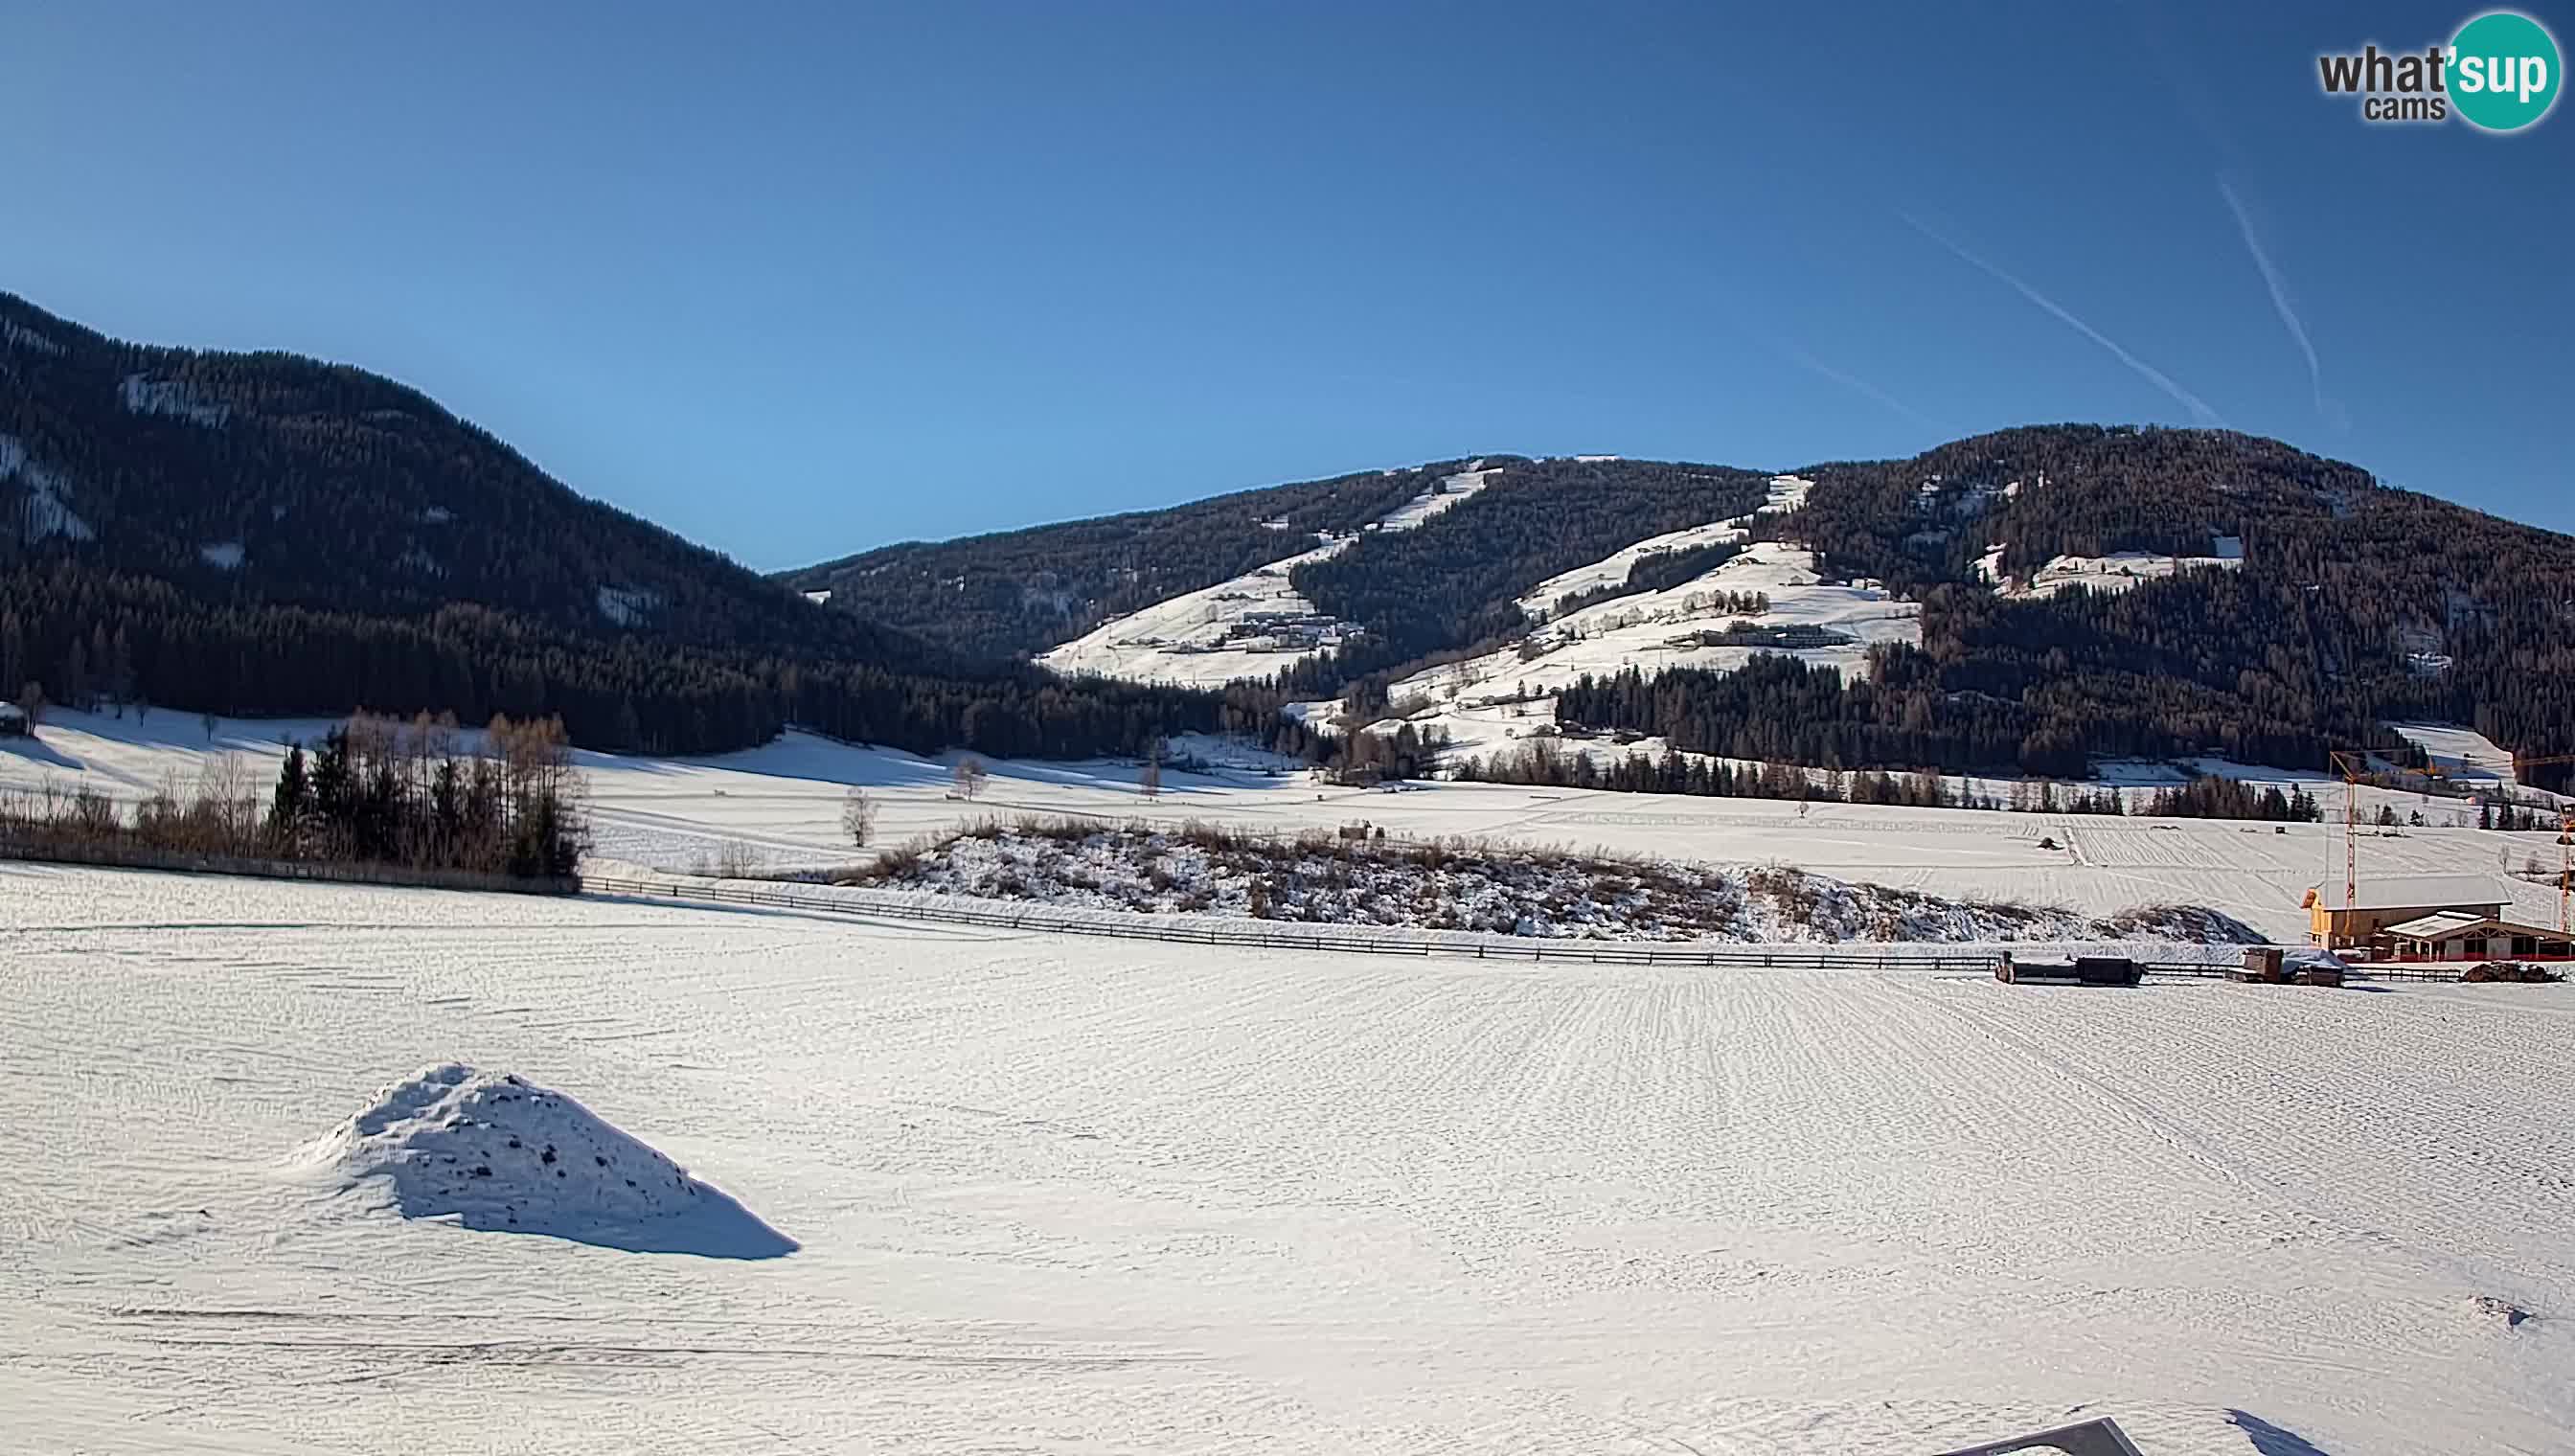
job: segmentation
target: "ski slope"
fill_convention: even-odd
[[[1601,601],[1548,622],[1530,632],[1525,650],[1513,647],[1413,674],[1388,689],[1393,700],[1419,699],[1472,706],[1502,698],[1552,694],[1585,677],[1598,678],[1633,669],[1649,676],[1677,668],[1733,672],[1761,653],[1791,657],[1853,676],[1863,671],[1871,646],[1921,641],[1920,604],[1900,601],[1874,582],[1830,583],[1821,578],[1811,551],[1784,543],[1759,541],[1712,570],[1674,588]],[[1769,599],[1766,612],[1738,611],[1724,600],[1755,593]],[[1739,632],[1741,644],[1708,643],[1700,635]]]
[[[2575,1058],[2575,986],[2407,987],[2374,994],[2195,983],[2094,993],[1914,974],[1484,965],[870,925],[789,915],[0,864],[0,1401],[8,1450],[91,1453],[958,1451],[1264,1453],[1848,1453],[1910,1456],[2105,1413],[2155,1456],[2540,1456],[2575,1430],[2575,1182],[2560,1068]],[[777,1258],[669,1252],[403,1214],[379,1179],[316,1176],[309,1146],[417,1070],[451,1060],[520,1073],[724,1192],[794,1246]]]
[[[1214,688],[1242,678],[1267,677],[1338,645],[1352,629],[1322,613],[1295,591],[1288,577],[1296,567],[1333,558],[1359,539],[1356,535],[1322,539],[1315,548],[1211,587],[1181,595],[1111,621],[1038,657],[1037,662],[1063,674]],[[1410,531],[1481,491],[1496,472],[1472,468],[1449,477],[1367,528],[1372,531]]]
[[[1790,513],[1804,504],[1813,483],[1797,476],[1773,477],[1764,503],[1747,516],[1689,527],[1640,540],[1598,561],[1548,579],[1514,604],[1531,623],[1553,616],[1567,600],[1598,589],[1623,585],[1638,562],[1671,552],[1744,541],[1753,522],[1761,516]]]

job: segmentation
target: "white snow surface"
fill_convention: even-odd
[[[623,627],[643,626],[649,624],[651,613],[662,603],[659,594],[645,589],[624,588],[604,585],[597,590],[596,600],[599,613],[612,624]]]
[[[2388,728],[2426,752],[2434,768],[2453,781],[2480,787],[2521,787],[2511,751],[2469,727],[2431,723],[2389,723]],[[2556,798],[2542,790],[2529,790],[2532,794]]]
[[[1068,674],[1213,688],[1239,679],[1273,675],[1341,643],[1351,627],[1323,614],[1293,589],[1288,576],[1295,567],[1336,557],[1358,537],[1323,538],[1315,548],[1213,586],[1181,595],[1111,621],[1036,658],[1041,665]],[[1482,490],[1498,471],[1473,469],[1443,478],[1439,491],[1426,491],[1369,528],[1384,531],[1410,530]]]
[[[2044,990],[1939,974],[1500,963],[1089,939],[667,906],[0,864],[0,1345],[1,1444],[31,1452],[305,1455],[358,1451],[741,1453],[809,1450],[1386,1453],[1843,1453],[1908,1456],[2106,1414],[2152,1455],[2560,1453],[2575,1422],[2575,1183],[2560,1068],[2575,1060],[2575,986],[2394,986],[2380,993],[2206,983]],[[765,1262],[462,1229],[287,1161],[334,1117],[458,1052],[564,1089],[734,1193],[799,1249]]]
[[[1414,529],[1479,493],[1489,485],[1493,477],[1501,473],[1498,469],[1484,469],[1480,461],[1470,464],[1464,471],[1442,478],[1435,490],[1424,492],[1379,521],[1374,529],[1385,531],[1405,531]]]
[[[670,1159],[607,1123],[572,1098],[509,1073],[491,1073],[453,1062],[433,1065],[383,1090],[369,1106],[297,1152],[296,1161],[351,1188],[378,1187],[403,1217],[440,1219],[471,1230],[544,1234],[641,1251],[690,1252],[729,1257],[770,1257],[790,1252],[795,1245],[766,1230],[727,1196],[691,1177]]]
[[[120,385],[120,397],[125,409],[135,414],[167,416],[182,419],[205,428],[220,428],[229,420],[230,409],[228,405],[206,403],[199,400],[181,383],[173,381],[156,381],[143,374],[125,376]]]
[[[203,544],[198,550],[202,561],[221,570],[239,570],[245,559],[245,546],[238,541]]]

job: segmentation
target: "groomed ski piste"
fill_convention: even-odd
[[[0,863],[0,1399],[9,1450],[100,1453],[995,1451],[1900,1453],[1911,1456],[2106,1414],[2152,1456],[2554,1454],[2575,1426],[2575,1143],[2561,1071],[2575,1056],[2575,986],[2404,985],[2372,992],[2181,982],[2093,992],[1930,973],[1481,963],[1093,939],[780,913]]]

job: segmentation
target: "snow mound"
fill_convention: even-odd
[[[798,1247],[717,1189],[694,1178],[665,1155],[611,1125],[570,1097],[519,1078],[450,1063],[432,1066],[388,1088],[370,1105],[303,1150],[304,1160],[337,1173],[346,1188],[377,1180],[389,1187],[394,1206],[407,1218],[442,1219],[469,1229],[536,1233],[633,1250],[744,1258],[777,1257]]]

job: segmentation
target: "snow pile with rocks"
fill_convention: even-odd
[[[373,1104],[301,1150],[303,1162],[336,1173],[346,1188],[380,1179],[404,1217],[448,1220],[470,1229],[537,1233],[626,1248],[749,1256],[786,1252],[795,1248],[719,1190],[692,1177],[669,1157],[609,1124],[573,1098],[512,1075],[447,1063],[429,1067],[385,1090]]]
[[[979,826],[928,849],[891,854],[868,883],[886,888],[1141,913],[1194,913],[1294,922],[1479,931],[1532,937],[1646,941],[1999,943],[2147,939],[2208,943],[2254,942],[2260,935],[2221,912],[2197,906],[2141,907],[2099,920],[2065,908],[1960,899],[1818,875],[1781,865],[1724,869],[1651,858],[1601,858],[1523,847],[1395,840],[1310,832],[1288,841],[1192,824],[1176,829],[1035,823]]]

